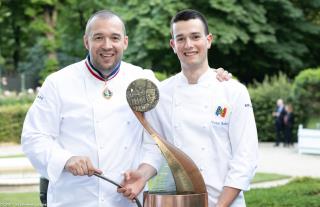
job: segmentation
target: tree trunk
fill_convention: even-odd
[[[55,47],[46,48],[49,49],[48,54],[48,59],[53,60],[57,60],[57,56],[55,48],[56,41],[54,40],[56,39],[55,35],[55,31],[57,20],[57,12],[56,8],[52,5],[48,5],[44,6],[44,18],[45,22],[49,28],[50,29],[46,30],[45,34],[50,43],[50,45],[52,45]]]

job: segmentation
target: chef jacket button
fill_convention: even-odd
[[[123,148],[126,150],[129,148],[126,146]]]
[[[126,122],[128,126],[130,123],[130,121],[129,121]]]
[[[202,147],[201,150],[204,151],[205,149],[205,147]]]
[[[104,150],[104,146],[100,146],[101,151],[103,148]]]

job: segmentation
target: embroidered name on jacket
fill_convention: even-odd
[[[226,107],[222,108],[221,106],[218,106],[215,113],[217,117],[218,116],[220,115],[223,119],[225,117],[227,112],[227,108]]]

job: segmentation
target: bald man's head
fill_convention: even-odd
[[[115,18],[119,19],[123,26],[123,33],[124,37],[126,35],[126,31],[124,23],[122,19],[116,14],[110,11],[106,10],[101,10],[92,15],[87,22],[85,31],[85,35],[89,35],[91,30],[90,31],[92,23],[97,19],[108,19]]]

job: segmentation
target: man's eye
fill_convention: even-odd
[[[95,35],[94,40],[98,41],[103,40],[103,37],[101,36],[96,36]]]
[[[176,41],[179,42],[183,42],[184,40],[184,38],[177,38]]]
[[[192,37],[192,39],[197,40],[201,38],[201,36],[200,35],[196,35]]]
[[[113,36],[115,37],[112,37],[113,41],[120,41],[121,38],[117,36]]]

